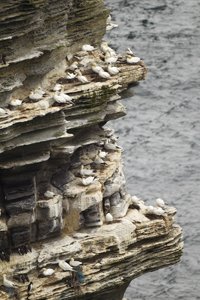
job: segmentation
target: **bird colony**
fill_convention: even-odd
[[[106,125],[108,121],[122,117],[127,113],[120,101],[120,93],[130,85],[144,79],[146,74],[146,68],[143,61],[129,48],[121,54],[116,52],[107,40],[101,40],[105,32],[117,28],[101,0],[79,1],[68,1],[58,0],[47,5],[46,1],[40,0],[28,1],[19,5],[9,0],[0,3],[0,12],[5,15],[0,21],[0,188],[0,299],[35,299],[90,299],[121,300],[125,289],[129,281],[143,272],[156,269],[179,261],[182,249],[180,226],[174,225],[175,208],[170,207],[161,199],[157,199],[152,207],[136,196],[131,196],[127,191],[122,162],[122,148],[113,130]],[[152,249],[157,249],[156,259],[152,260]],[[117,295],[112,294],[114,284]],[[145,262],[142,258],[145,254]]]

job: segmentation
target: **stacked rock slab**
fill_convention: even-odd
[[[178,262],[182,253],[181,230],[174,222],[175,209],[169,207],[165,207],[165,214],[161,216],[150,213],[141,199],[136,201],[126,191],[121,158],[121,149],[117,146],[113,131],[104,126],[108,121],[125,115],[125,109],[121,103],[119,93],[132,84],[144,79],[146,70],[143,62],[129,66],[121,56],[117,63],[121,73],[106,80],[100,79],[91,69],[83,64],[84,75],[89,79],[89,83],[82,84],[76,80],[66,80],[66,73],[74,60],[80,61],[90,59],[104,64],[99,46],[105,31],[108,12],[101,0],[50,0],[30,0],[24,1],[2,0],[0,4],[0,108],[0,187],[0,281],[3,274],[15,282],[15,277],[26,274],[33,283],[33,289],[28,299],[121,299],[126,288],[131,280],[145,272],[157,269]],[[78,289],[67,283],[71,275],[59,269],[57,262],[58,258],[68,261],[74,256],[83,262],[84,281]],[[0,299],[27,299],[27,283],[20,282],[14,292],[1,286]],[[72,96],[73,102],[62,104],[55,102],[53,88],[57,82],[62,84],[64,92]],[[29,99],[30,92],[41,86],[45,93],[41,101],[33,101]],[[42,267],[51,267],[55,269],[53,277],[39,278]],[[90,43],[96,47],[92,53],[83,53],[81,45]],[[87,182],[88,176],[82,175],[82,168],[93,172],[90,185]],[[13,99],[19,99],[23,102],[18,108],[10,104]],[[107,212],[112,215],[114,221],[108,222],[106,218]],[[108,144],[113,145],[109,150]]]

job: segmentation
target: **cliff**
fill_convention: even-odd
[[[99,65],[106,71],[108,66],[101,42],[106,30],[106,21],[109,14],[102,0],[18,0],[2,0],[0,6],[0,175],[0,274],[16,284],[15,288],[6,287],[3,278],[0,293],[0,299],[88,299],[121,300],[125,290],[131,280],[139,275],[179,262],[182,250],[181,229],[175,222],[176,209],[165,205],[161,208],[149,206],[140,199],[127,193],[121,157],[122,151],[112,130],[105,126],[108,121],[126,115],[125,109],[120,102],[120,93],[130,85],[144,79],[146,74],[146,68],[142,60],[135,63],[127,63],[127,57],[123,54],[113,55],[118,58],[115,64],[119,69],[119,73],[106,79],[92,70],[92,62]],[[69,262],[72,257],[82,262],[82,267],[76,268],[73,273],[64,271],[58,266],[58,259]],[[50,276],[42,276],[43,268],[51,268],[55,272]],[[81,82],[76,67],[80,70],[88,82]],[[94,50],[86,51],[81,47],[88,44],[94,45]],[[29,281],[33,283],[33,289],[28,292]]]

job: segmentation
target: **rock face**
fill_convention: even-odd
[[[148,271],[152,271],[178,262],[182,253],[181,228],[174,224],[175,209],[166,205],[162,208],[147,206],[142,200],[127,193],[121,158],[121,149],[117,144],[113,131],[105,126],[108,121],[125,115],[125,109],[121,103],[119,93],[132,84],[144,79],[146,72],[145,63],[127,64],[125,55],[118,55],[116,65],[120,71],[117,75],[104,79],[92,70],[92,63],[97,63],[106,71],[108,66],[104,49],[100,45],[105,32],[108,13],[101,0],[30,0],[24,1],[2,0],[0,4],[0,188],[0,275],[6,274],[7,278],[18,284],[16,288],[8,288],[2,280],[0,299],[38,299],[122,299],[124,291],[132,279]],[[83,263],[82,267],[75,267],[74,273],[63,271],[58,265],[58,259],[69,261],[73,257]],[[56,272],[47,278],[42,275],[42,268],[53,268]],[[82,50],[83,44],[92,44],[96,49],[87,52]],[[33,289],[28,292],[28,279],[33,282]],[[77,66],[88,80],[84,79],[75,70]],[[117,57],[112,51],[111,57]]]

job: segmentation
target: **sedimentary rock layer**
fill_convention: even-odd
[[[146,74],[146,68],[142,60],[132,64],[127,63],[127,54],[116,54],[107,44],[100,44],[105,33],[108,12],[101,0],[58,0],[54,1],[42,0],[21,1],[3,0],[0,5],[0,190],[0,274],[19,284],[14,288],[8,288],[3,280],[0,292],[0,299],[103,299],[121,299],[124,291],[130,280],[144,273],[178,262],[182,251],[181,230],[174,222],[175,209],[165,206],[152,208],[139,199],[128,194],[124,178],[121,155],[122,151],[112,130],[104,126],[108,121],[124,116],[126,112],[124,107],[120,102],[120,93],[130,85],[144,79]],[[68,261],[73,257],[83,262],[83,267],[76,269],[74,273],[63,271],[58,264],[58,259]],[[113,64],[120,71],[111,76],[97,74],[94,70],[96,65],[108,72],[108,59],[117,59]],[[55,271],[51,277],[42,276],[43,268],[51,268]],[[95,48],[91,51],[82,49],[83,44],[92,44]],[[28,278],[33,284],[33,290],[28,290]]]

